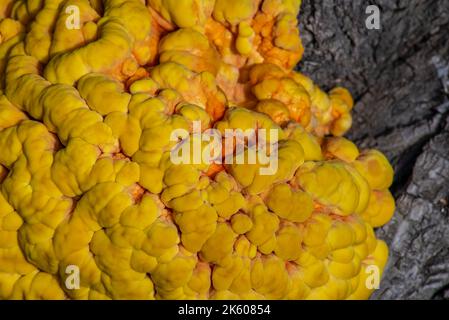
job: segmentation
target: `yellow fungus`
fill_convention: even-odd
[[[373,229],[387,223],[396,208],[389,189],[394,173],[386,157],[376,150],[361,151],[342,135],[352,126],[351,112],[354,102],[348,90],[338,87],[326,93],[308,77],[294,69],[304,53],[297,25],[301,0],[85,0],[19,1],[3,0],[0,9],[0,299],[367,299],[373,290],[365,286],[370,265],[383,270],[389,253],[385,243],[377,239]],[[201,134],[212,131],[218,134],[219,154],[210,162],[200,156],[210,148]],[[79,268],[79,290],[71,290],[65,283],[70,267]],[[79,26],[67,24],[69,4],[80,8]],[[185,163],[172,161],[173,152],[184,148],[192,161]],[[252,141],[267,143],[264,149],[256,149],[247,133],[269,133]],[[233,135],[230,141],[244,143],[242,148],[226,145],[226,133],[243,132],[243,136]],[[197,145],[201,152],[199,159],[193,150]],[[255,163],[241,161],[255,156]]]

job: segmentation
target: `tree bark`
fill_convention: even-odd
[[[300,28],[306,54],[297,69],[309,76],[326,89],[339,85],[347,87],[355,97],[354,124],[348,136],[362,148],[376,148],[384,152],[392,162],[396,173],[392,191],[397,201],[397,210],[391,222],[377,231],[378,236],[388,242],[390,249],[390,256],[380,288],[373,295],[372,299],[449,299],[449,55],[449,0],[325,0],[304,0],[300,15]],[[365,24],[368,15],[365,11],[368,5],[377,5],[381,12],[381,30],[368,30]]]

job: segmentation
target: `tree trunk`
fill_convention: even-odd
[[[372,299],[449,299],[449,81],[449,1],[443,0],[325,0],[303,0],[300,16],[300,28],[306,54],[297,69],[309,76],[326,89],[339,85],[345,86],[353,93],[356,103],[354,111],[354,125],[348,136],[363,148],[377,148],[385,153],[393,163],[396,174],[392,191],[397,201],[397,209],[394,217],[390,223],[377,231],[379,237],[387,241],[390,248],[390,258],[379,290],[373,295]],[[381,12],[381,30],[368,30],[364,22],[369,15],[364,12],[368,5],[378,5]]]

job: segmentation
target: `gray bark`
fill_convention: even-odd
[[[304,0],[300,16],[300,28],[305,48],[305,56],[298,68],[327,90],[339,84],[348,87],[355,97],[354,124],[348,136],[363,148],[376,148],[384,152],[393,163],[396,175],[392,191],[397,201],[397,210],[391,222],[377,231],[379,237],[387,241],[390,247],[390,258],[379,290],[374,293],[372,299],[449,299],[449,33],[449,1],[443,0],[325,0]],[[367,5],[377,5],[381,11],[381,30],[368,30],[365,25]]]

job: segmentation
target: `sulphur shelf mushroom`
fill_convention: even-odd
[[[387,223],[394,211],[394,201],[389,190],[394,172],[385,156],[376,150],[360,150],[342,135],[350,128],[353,101],[347,89],[336,88],[326,93],[305,75],[293,70],[304,53],[296,24],[301,0],[1,0],[0,13],[0,299],[367,299],[375,287],[368,285],[371,269],[381,274],[388,257],[388,246],[376,237],[373,229]],[[261,176],[258,164],[173,164],[169,155],[176,142],[169,140],[173,130],[182,129],[192,134],[192,122],[200,121],[203,129],[275,129],[279,136],[277,173]],[[79,14],[79,27],[67,27],[74,14]],[[72,270],[79,278],[75,287],[68,285]]]

